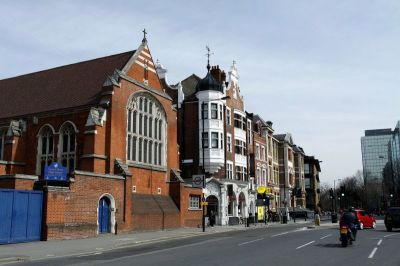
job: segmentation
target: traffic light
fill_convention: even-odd
[[[330,198],[333,199],[334,197],[334,193],[332,188],[330,188],[329,193]]]
[[[343,198],[345,195],[345,186],[343,185],[344,186],[340,186],[340,194]]]

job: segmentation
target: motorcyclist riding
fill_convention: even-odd
[[[352,240],[355,241],[357,233],[357,229],[359,222],[357,218],[356,212],[353,206],[347,211],[345,211],[342,215],[340,220],[340,224],[344,224],[348,226],[350,229],[352,233]]]

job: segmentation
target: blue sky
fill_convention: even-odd
[[[0,8],[2,19],[0,23],[0,79],[80,61],[136,49],[142,38],[142,30],[146,27],[151,52],[169,71],[169,81],[174,84],[193,73],[204,76],[206,69],[205,45],[209,44],[214,54],[210,61],[228,71],[233,59],[236,61],[240,76],[239,85],[246,102],[246,109],[274,122],[275,133],[292,132],[295,143],[302,147],[308,155],[316,155],[322,162],[321,182],[330,182],[334,179],[350,175],[362,168],[360,139],[365,129],[394,127],[399,117],[400,51],[400,1],[249,1],[213,1],[2,1]]]

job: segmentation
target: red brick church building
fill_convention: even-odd
[[[43,203],[41,229],[41,239],[94,236],[100,233],[113,233],[136,230],[153,230],[186,226],[200,226],[202,213],[200,203],[202,190],[185,183],[180,176],[177,137],[177,114],[170,96],[163,90],[145,37],[137,50],[46,70],[11,78],[0,80],[0,188],[5,191],[14,190],[43,191]],[[44,180],[44,168],[54,162],[58,162],[68,170],[68,182]]]

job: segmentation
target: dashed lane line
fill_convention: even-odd
[[[382,242],[382,239],[380,239],[377,244],[377,246],[380,246]]]
[[[308,230],[308,228],[306,227],[300,227],[302,228],[298,228],[294,230],[284,232],[273,235],[270,237],[275,237],[285,235],[291,233],[303,231]]]
[[[399,235],[396,233],[394,234],[385,235],[384,238],[396,235]]]
[[[275,237],[288,234],[291,232],[287,231],[289,232],[285,232],[273,235],[270,237]]]
[[[265,238],[258,238],[260,239],[256,239],[251,241],[249,241],[238,244],[238,246],[240,246],[252,243],[263,240]]]
[[[315,242],[316,241],[313,241],[309,242],[296,248],[297,249],[299,249],[309,245]]]
[[[168,252],[174,250],[181,249],[189,247],[197,246],[219,241],[228,239],[233,237],[222,237],[220,238],[212,239],[186,245],[168,248],[157,250],[142,253],[126,256],[128,257],[121,257],[109,260],[108,262],[107,260],[107,265],[109,265],[118,261],[121,260],[128,258],[132,258],[146,256],[152,255],[160,253]]]
[[[326,235],[320,238],[321,240],[330,236],[332,236],[332,234],[327,234],[329,235]]]
[[[376,246],[372,251],[368,257],[370,259],[374,257],[375,253],[376,252],[378,248]]]

